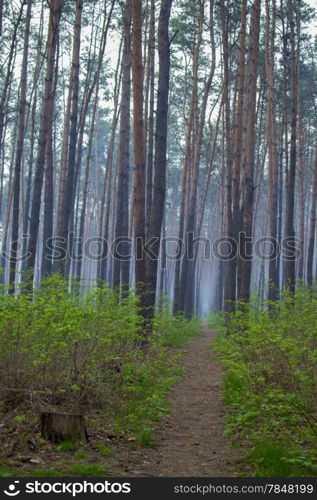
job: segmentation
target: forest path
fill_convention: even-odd
[[[228,438],[224,435],[225,425],[224,421],[225,411],[221,393],[221,373],[222,369],[218,362],[212,358],[212,343],[217,333],[203,325],[203,333],[188,346],[182,361],[185,371],[184,375],[172,390],[169,397],[172,409],[171,414],[164,425],[157,431],[156,440],[158,445],[156,449],[142,449],[136,463],[130,463],[126,471],[128,476],[175,477],[226,477],[235,475],[241,461],[238,450],[232,448]]]

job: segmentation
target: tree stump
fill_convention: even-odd
[[[41,434],[43,438],[55,443],[58,442],[68,440],[77,443],[88,443],[88,438],[83,415],[65,413],[47,412],[43,412],[41,415]]]

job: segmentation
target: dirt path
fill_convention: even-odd
[[[185,375],[175,386],[171,393],[172,413],[163,428],[159,430],[157,438],[158,446],[155,450],[147,449],[142,451],[137,464],[130,463],[126,471],[128,476],[175,477],[226,477],[236,475],[240,460],[238,451],[231,448],[229,440],[224,436],[224,421],[225,411],[221,397],[220,387],[221,368],[217,362],[211,359],[212,343],[216,333],[204,326],[202,336],[195,339],[188,348],[183,360]]]

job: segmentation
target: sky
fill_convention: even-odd
[[[312,7],[316,9],[317,9],[317,0],[306,0],[307,3]],[[315,34],[317,34],[317,21],[316,19],[311,27],[311,32]]]

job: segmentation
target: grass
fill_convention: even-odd
[[[111,474],[109,469],[106,465],[92,464],[71,464],[66,468],[64,469],[68,476],[92,477],[97,477],[110,476]]]
[[[59,477],[62,475],[60,470],[59,470],[55,467],[47,467],[49,468],[44,467],[42,468],[37,468],[33,470],[26,475],[29,475],[31,477],[40,477],[38,478],[47,477]]]
[[[108,446],[101,442],[96,444],[96,448],[101,457],[109,457],[113,455],[113,450]]]
[[[58,450],[62,452],[74,451],[77,450],[79,444],[72,441],[64,440],[58,446]]]
[[[0,477],[11,477],[11,471],[7,468],[0,467]]]
[[[87,453],[82,451],[78,451],[74,453],[73,457],[77,459],[87,458]]]
[[[155,440],[152,432],[151,431],[151,430],[144,428],[146,429],[143,429],[139,436],[139,442],[141,445],[142,446],[146,446],[151,448],[155,448],[156,446]]]

